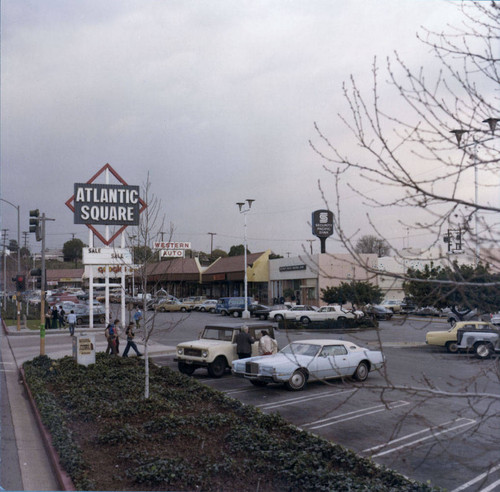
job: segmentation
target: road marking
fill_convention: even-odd
[[[284,406],[293,405],[298,403],[302,403],[307,401],[311,401],[317,399],[325,398],[333,396],[356,392],[358,389],[353,389],[351,390],[337,391],[333,391],[314,396],[307,395],[299,397],[289,399],[279,402],[269,403],[261,405],[257,405],[260,409],[267,410],[277,408]]]
[[[481,474],[460,486],[451,492],[459,492],[468,488],[472,485],[482,480],[490,475],[500,469],[500,465],[498,465]],[[500,480],[492,484],[485,489],[481,489],[481,492],[486,492],[494,489],[496,486],[500,484]]]
[[[304,424],[300,427],[308,427],[309,430],[313,430],[347,421],[380,412],[393,409],[404,406],[409,405],[409,402],[401,400],[387,404],[383,404],[353,411],[323,419],[309,423]]]
[[[362,451],[364,453],[369,453],[378,449],[386,448],[395,443],[400,442],[425,433],[431,433],[431,435],[414,440],[397,447],[369,456],[373,458],[389,454],[414,444],[418,444],[425,441],[436,437],[441,434],[447,433],[460,428],[472,425],[476,422],[474,419],[459,418],[452,421],[449,421],[437,426],[430,427],[388,442]],[[434,430],[441,429],[443,426],[459,422],[460,421],[466,421],[466,422],[444,430],[440,430],[439,432],[434,432]]]

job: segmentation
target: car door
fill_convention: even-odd
[[[352,374],[353,370],[350,363],[347,348],[342,344],[333,344],[331,345],[324,345],[323,347],[315,358],[309,369],[318,379],[325,379],[343,377]]]

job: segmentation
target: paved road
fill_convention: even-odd
[[[290,422],[333,441],[337,442],[419,481],[424,481],[456,491],[500,490],[500,461],[497,445],[500,425],[500,391],[498,361],[494,359],[481,361],[465,354],[449,354],[441,350],[424,346],[425,334],[429,329],[445,329],[445,324],[427,320],[382,322],[379,330],[352,330],[343,332],[277,331],[277,339],[281,347],[291,340],[310,338],[338,338],[349,339],[371,348],[383,348],[387,358],[386,374],[372,373],[366,383],[358,385],[351,381],[309,384],[303,392],[288,392],[278,385],[257,388],[228,374],[220,379],[210,379],[204,370],[197,370],[193,377],[246,403],[258,406],[265,412],[278,412]],[[204,313],[167,313],[156,316],[152,352],[155,362],[177,369],[173,359],[173,349],[177,343],[195,338],[206,324],[236,321]],[[12,336],[8,338],[13,350],[13,361],[18,363],[37,354],[40,340],[35,336]],[[46,346],[48,355],[59,356],[71,354],[70,337],[64,333],[53,333],[47,336]],[[106,347],[101,328],[95,331],[98,351]]]

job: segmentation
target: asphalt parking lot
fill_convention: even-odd
[[[204,369],[198,369],[192,377],[245,403],[257,406],[264,412],[277,412],[292,424],[340,444],[412,478],[454,491],[500,490],[500,459],[498,455],[498,439],[500,423],[500,385],[497,359],[479,360],[468,354],[449,354],[438,348],[427,347],[423,342],[427,330],[444,329],[445,325],[426,320],[381,322],[379,330],[370,330],[327,333],[323,331],[277,332],[277,339],[281,346],[292,340],[308,338],[337,338],[348,339],[373,349],[382,348],[387,360],[385,371],[371,374],[364,384],[349,380],[309,383],[303,391],[289,392],[279,385],[257,387],[228,373],[220,379],[210,378]],[[156,337],[169,339],[174,344],[196,338],[199,330],[205,323],[229,320],[194,312],[166,334],[159,328]],[[155,362],[177,370],[173,355],[156,358]]]

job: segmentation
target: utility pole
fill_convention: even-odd
[[[209,232],[206,234],[211,235],[211,243],[210,254],[212,257],[213,249],[213,236],[217,234],[216,233],[210,232]]]

